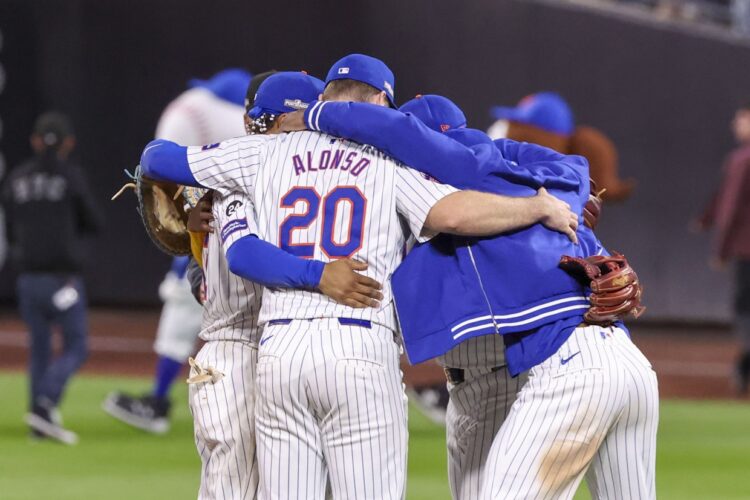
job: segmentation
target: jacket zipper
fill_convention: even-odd
[[[481,278],[473,253],[471,246],[467,244],[467,249],[479,283],[480,289],[483,295],[489,310],[496,334],[499,334],[499,328],[495,319],[493,310]]]

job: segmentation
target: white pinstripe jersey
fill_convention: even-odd
[[[350,257],[368,263],[367,275],[384,284],[384,298],[379,309],[354,309],[338,304],[317,292],[282,289],[265,289],[260,324],[275,319],[298,319],[343,317],[368,320],[396,330],[395,310],[389,279],[403,257],[404,244],[411,233],[423,242],[432,236],[423,232],[424,221],[433,204],[456,190],[428,179],[420,173],[395,162],[374,148],[315,132],[297,132],[272,136],[250,136],[233,139],[210,147],[188,148],[188,162],[197,181],[226,195],[234,191],[247,191],[254,203],[260,237],[299,257],[328,261],[338,258]]]
[[[245,134],[243,119],[245,111],[244,107],[227,101],[218,97],[205,88],[196,87],[185,91],[172,101],[163,112],[158,122],[155,137],[173,141],[187,146],[208,144]]]
[[[219,340],[246,340],[257,346],[260,333],[258,322],[262,292],[262,287],[230,272],[225,254],[233,242],[244,236],[257,233],[252,204],[243,193],[232,194],[226,197],[217,192],[213,199],[213,211],[215,232],[209,234],[203,249],[204,277],[206,292],[202,328],[200,336],[204,341]]]

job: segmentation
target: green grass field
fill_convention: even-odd
[[[86,376],[78,378],[71,387],[63,412],[68,426],[79,433],[82,442],[74,448],[47,442],[29,441],[22,417],[25,406],[25,380],[21,374],[0,374],[0,393],[3,397],[0,409],[0,498],[7,500],[34,499],[154,499],[165,500],[195,498],[198,484],[199,461],[192,442],[192,422],[186,406],[186,391],[176,390],[173,430],[166,436],[150,436],[131,429],[104,414],[99,405],[111,389],[141,391],[148,386],[148,380]],[[750,404],[666,401],[662,405],[657,472],[658,498],[663,499],[750,499]],[[444,446],[444,430],[428,422],[416,412],[410,414],[410,439],[408,499],[449,499]],[[589,498],[583,490],[576,498]]]

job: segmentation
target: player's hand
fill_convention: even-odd
[[[321,292],[337,302],[354,308],[379,307],[383,296],[381,292],[383,286],[373,279],[358,273],[355,271],[366,271],[368,264],[350,259],[340,259],[326,264],[318,287]]]
[[[281,115],[280,120],[280,128],[281,132],[305,131],[307,128],[304,121],[304,110],[299,110]]]
[[[578,243],[576,232],[578,225],[578,216],[572,212],[569,204],[549,194],[545,188],[540,188],[537,192],[535,200],[538,204],[541,211],[540,222],[546,227],[550,229],[567,235],[570,240],[574,243]]]
[[[198,202],[188,215],[188,230],[192,232],[207,233],[212,233],[213,229],[212,224],[214,220],[212,210],[212,191],[208,191]]]

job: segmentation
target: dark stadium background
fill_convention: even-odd
[[[122,169],[134,167],[164,105],[179,93],[189,77],[205,77],[226,66],[243,66],[256,73],[268,69],[303,69],[322,78],[331,62],[351,51],[363,51],[384,59],[395,71],[397,98],[402,102],[418,93],[439,93],[451,97],[466,110],[471,125],[482,129],[491,122],[486,109],[493,104],[512,104],[532,90],[557,90],[569,100],[580,123],[593,123],[611,136],[620,149],[622,175],[639,179],[635,195],[624,204],[607,206],[599,234],[608,247],[627,253],[646,286],[647,319],[727,321],[730,313],[728,278],[708,269],[709,241],[687,231],[688,220],[705,205],[716,182],[722,156],[732,145],[728,125],[736,106],[750,95],[750,45],[722,36],[674,26],[655,30],[648,24],[569,6],[508,1],[435,2],[428,0],[366,2],[185,0],[153,2],[144,0],[18,0],[0,2],[0,27],[5,37],[0,55],[7,74],[7,87],[0,97],[3,132],[0,147],[11,165],[29,154],[26,138],[35,115],[50,106],[70,113],[77,124],[80,147],[77,156],[86,168],[107,218],[106,233],[94,243],[86,275],[93,303],[106,305],[157,304],[157,287],[169,262],[146,238],[129,195],[113,203],[108,199],[125,180]],[[11,302],[14,282],[7,268],[0,275],[0,301]]]

